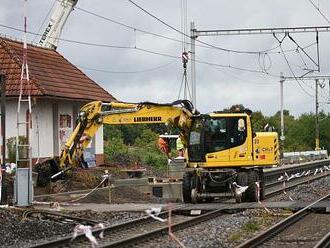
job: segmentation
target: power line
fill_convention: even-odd
[[[195,62],[198,63],[207,65],[212,66],[226,68],[228,68],[243,71],[247,72],[263,74],[266,75],[278,78],[280,76],[276,75],[260,70],[256,70],[247,68],[243,68],[231,65],[217,64],[218,63],[209,62],[202,60],[196,59]]]
[[[309,93],[309,92],[305,90],[299,81],[294,72],[290,64],[290,63],[287,58],[285,54],[286,53],[282,53],[285,60],[288,66],[291,73],[301,89],[309,96],[314,98],[314,96]],[[282,45],[280,42],[280,49],[283,50]]]
[[[75,44],[106,48],[121,49],[135,50],[150,54],[161,56],[178,59],[181,59],[181,56],[173,55],[154,51],[138,47],[128,46],[113,45],[96,43],[82,41],[60,38],[58,39],[65,42],[66,42]],[[257,73],[266,75],[279,78],[279,76],[261,70],[257,70],[246,68],[239,67],[231,65],[218,64],[216,63],[200,60],[195,60],[195,62],[202,64],[219,67],[226,68],[234,69],[236,70],[254,73]],[[7,25],[0,24],[1,27],[3,27],[17,31],[21,32],[25,32],[22,29],[18,28],[11,27]],[[28,31],[26,32],[30,34],[41,36],[41,34],[36,33]],[[281,49],[281,52],[284,56],[284,52],[285,53],[283,49]],[[94,68],[89,68],[92,69]],[[98,70],[100,69],[95,69]]]
[[[203,41],[197,40],[196,41],[211,48],[216,49],[227,52],[239,53],[250,54],[256,54],[265,53],[271,51],[272,51],[278,48],[278,47],[279,46],[268,49],[260,51],[246,51],[236,50],[219,47]],[[144,8],[133,1],[132,0],[128,0],[128,1],[148,15],[155,19],[164,25],[180,34],[189,38],[191,38],[190,36],[184,33],[178,29],[171,25],[167,23],[161,19]]]
[[[115,20],[101,15],[79,7],[75,7],[75,9],[79,10],[86,13],[99,18],[113,23],[124,27],[131,30],[140,32],[146,34],[161,38],[180,43],[182,43],[182,40],[181,40],[163,35],[159,34],[129,25]],[[278,46],[277,46],[267,49],[260,51],[246,51],[231,49],[219,47],[203,42],[200,43],[207,44],[207,45],[196,44],[196,46],[209,49],[215,49],[220,50],[225,52],[229,52],[247,54],[270,53],[278,48]],[[185,38],[190,38],[190,36],[186,34],[184,34]],[[191,43],[187,41],[186,42],[187,45],[191,45]],[[180,34],[182,35],[182,33],[180,30]],[[279,53],[277,52],[272,52],[275,53]]]
[[[178,60],[173,60],[165,64],[157,66],[157,67],[150,68],[142,70],[130,71],[117,71],[101,69],[87,67],[79,65],[76,65],[79,67],[86,70],[95,71],[104,73],[117,74],[132,74],[143,73],[153,71],[164,68],[169,66]]]
[[[315,4],[312,0],[308,0],[319,13],[330,25],[330,21],[326,16],[326,15],[322,13],[319,7],[315,5]]]
[[[96,43],[82,41],[74,40],[69,39],[59,38],[59,40],[70,43],[82,45],[83,45],[106,48],[121,49],[125,49],[141,51],[142,52],[151,54],[156,55],[173,58],[177,59],[181,59],[181,56],[173,55],[154,51],[138,47],[113,45]],[[251,72],[261,73],[272,76],[277,77],[279,76],[272,75],[261,71],[244,68],[228,65],[223,65],[204,61],[194,60],[198,63],[217,66],[221,67],[225,67],[242,71]],[[0,24],[1,27],[3,27],[17,31],[22,32],[24,31],[20,29],[12,27],[6,25]],[[41,36],[41,34],[33,33],[35,32],[29,32],[28,30],[27,34],[37,35]]]

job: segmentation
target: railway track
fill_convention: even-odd
[[[313,212],[311,209],[321,202],[328,202],[330,207],[330,193],[287,218],[278,223],[262,233],[249,240],[237,247],[238,248],[270,247],[281,246],[290,248],[291,247],[300,247],[302,248],[307,247],[324,248],[330,246],[330,213],[326,211],[326,209],[320,212]]]
[[[264,172],[264,180],[266,183],[266,191],[268,196],[276,194],[281,190],[278,189],[283,189],[283,183],[284,179],[278,180],[281,176],[286,174],[290,176],[293,175],[301,174],[304,172],[309,172],[308,177],[304,176],[293,178],[293,180],[286,181],[286,189],[288,189],[296,186],[302,184],[325,177],[330,175],[330,171],[327,170],[325,166],[330,166],[330,160],[325,160],[310,162],[302,164],[288,166],[284,166],[271,169],[266,169]],[[322,169],[323,171],[321,174],[319,170],[314,176],[314,171]]]
[[[96,236],[103,232],[105,237],[102,239],[98,239],[99,247],[122,247],[136,241],[156,235],[160,234],[167,231],[167,223],[156,220],[149,216],[147,216],[117,225],[106,227],[103,229],[97,229],[92,232]],[[91,245],[90,241],[86,238],[84,233],[80,233],[73,241],[72,239],[72,235],[52,241],[48,242],[48,241],[31,247],[90,247]],[[171,217],[173,225],[173,228],[184,225],[187,223],[192,223],[200,217],[205,215],[205,213],[197,217],[195,217],[190,215],[182,214],[177,207],[176,209],[173,209],[173,213]],[[169,210],[164,212],[160,213],[157,217],[164,219],[168,218]]]
[[[93,231],[93,236],[98,236],[103,230],[104,234],[104,239],[98,239],[99,247],[143,247],[147,241],[160,236],[168,234],[168,227],[166,223],[159,222],[148,216],[130,221],[122,224],[107,227],[104,229],[97,229]],[[203,212],[198,216],[193,216],[185,214],[182,214],[183,207],[173,210],[172,224],[172,231],[174,232],[202,222],[210,220],[223,214],[228,207],[224,206],[216,210]],[[307,164],[305,168],[298,168],[294,166],[283,170],[277,169],[275,173],[273,169],[269,172],[266,187],[266,196],[268,197],[283,191],[282,181],[277,180],[284,172],[290,173],[298,173],[299,171],[306,170],[306,167],[311,170],[324,166],[325,164],[329,164],[329,160],[316,163]],[[90,242],[82,232],[72,241],[72,236],[67,237],[48,242],[41,243],[32,247],[89,247],[91,246]],[[297,178],[286,185],[289,188],[304,183],[308,181],[315,180],[321,177],[330,175],[329,171],[321,173],[323,174],[313,175],[307,178]],[[167,211],[160,214],[159,217],[166,219],[169,213]],[[329,242],[329,237],[322,242]]]
[[[25,218],[34,218],[43,221],[53,221],[66,224],[71,224],[76,225],[80,224],[85,225],[95,225],[99,223],[99,222],[94,220],[85,218],[77,217],[71,215],[67,215],[56,212],[47,211],[43,210],[27,210],[23,212],[22,217]]]

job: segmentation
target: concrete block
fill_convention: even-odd
[[[139,186],[148,185],[148,178],[131,178],[129,179],[118,179],[114,181],[114,186]]]

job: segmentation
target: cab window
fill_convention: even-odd
[[[246,118],[242,117],[224,117],[220,118],[210,118],[205,120],[204,127],[204,131],[205,149],[206,153],[210,153],[225,150],[237,146],[241,145],[245,142],[247,133],[246,128]]]

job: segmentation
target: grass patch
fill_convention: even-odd
[[[242,229],[245,232],[249,233],[253,233],[261,229],[261,224],[260,222],[262,221],[253,220],[249,220],[249,221],[243,224]]]
[[[236,242],[240,240],[250,234],[252,234],[260,230],[262,226],[262,222],[264,221],[257,219],[259,220],[250,220],[245,223],[241,226],[240,230],[237,231],[232,233],[229,237],[229,240],[233,242]]]

